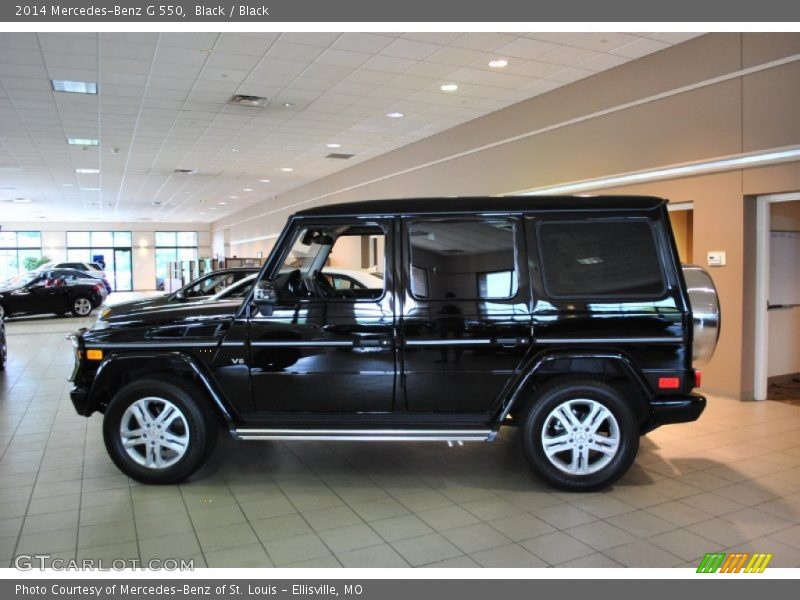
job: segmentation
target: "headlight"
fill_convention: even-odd
[[[78,333],[71,333],[65,337],[72,343],[74,351],[74,365],[73,370],[67,380],[71,382],[75,381],[79,368],[81,359],[80,336]]]

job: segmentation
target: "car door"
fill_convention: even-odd
[[[376,286],[369,294],[357,297],[348,290],[336,290],[321,271],[326,264],[350,268],[363,268],[391,261],[392,221],[387,219],[324,219],[317,221],[301,219],[295,222],[288,234],[283,254],[270,264],[261,277],[274,282],[278,299],[271,314],[263,314],[253,306],[249,318],[249,364],[254,405],[257,412],[282,413],[344,413],[359,421],[368,420],[370,414],[391,412],[393,408],[396,367],[396,350],[394,340],[394,302],[391,276],[383,282],[375,277]],[[380,256],[370,256],[369,248],[380,248]]]
[[[402,269],[404,281],[401,312],[402,366],[402,388],[408,412],[485,413],[490,411],[519,366],[530,346],[531,336],[530,299],[522,221],[516,217],[404,218],[402,227],[403,253]]]
[[[50,312],[51,297],[53,290],[49,284],[51,280],[45,275],[41,275],[26,286],[12,293],[9,304],[10,312],[18,312],[28,314],[37,314]]]

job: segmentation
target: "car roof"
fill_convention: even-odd
[[[606,211],[653,210],[666,203],[666,199],[649,196],[606,195],[608,196],[529,196],[493,197],[420,198],[373,200],[324,205],[297,212],[296,217],[321,216],[378,215],[441,214],[466,213],[519,213],[543,211]]]

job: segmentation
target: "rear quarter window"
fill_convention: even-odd
[[[577,221],[541,222],[538,227],[538,241],[545,289],[549,296],[555,298],[574,298],[595,297],[599,298],[656,297],[662,296],[665,290],[664,278],[657,244],[651,224],[645,220],[632,221]]]

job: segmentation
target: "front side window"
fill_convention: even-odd
[[[538,227],[540,251],[546,289],[550,297],[622,297],[661,296],[665,286],[656,243],[651,225],[644,221],[584,221],[580,222],[544,222]]]
[[[302,228],[298,231],[290,250],[286,255],[278,272],[274,277],[279,299],[289,301],[301,299],[358,300],[377,300],[383,296],[385,284],[383,278],[375,272],[384,272],[385,262],[385,233],[378,224],[365,224],[356,225],[344,224]]]
[[[494,220],[458,220],[420,221],[412,223],[409,228],[410,247],[411,251],[410,279],[412,294],[417,298],[433,300],[457,299],[468,300],[495,300],[512,298],[517,294],[518,282],[515,260],[515,232],[513,222],[504,219]]]

